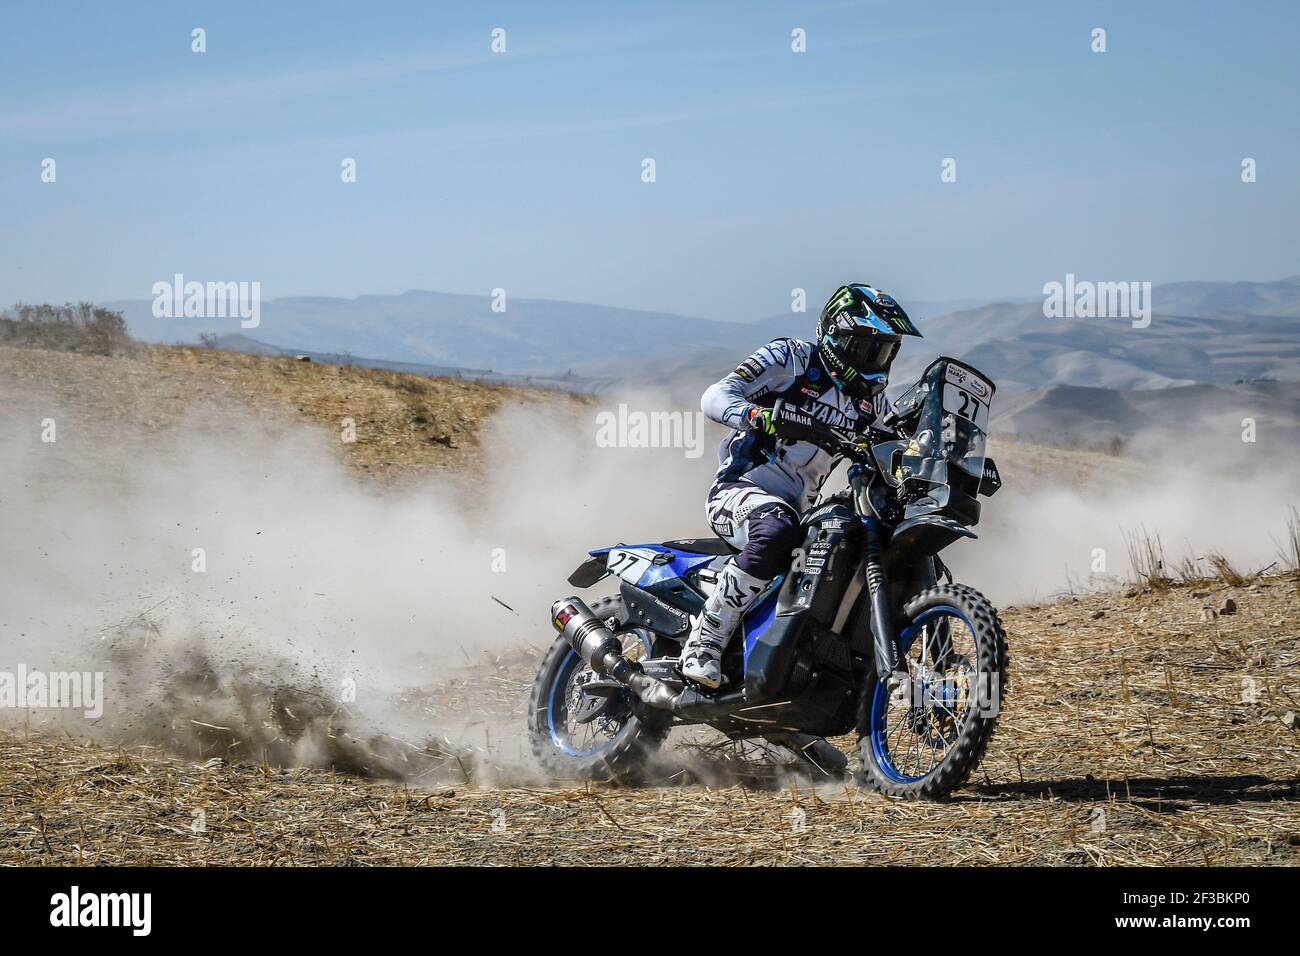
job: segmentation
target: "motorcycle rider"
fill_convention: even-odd
[[[839,458],[807,441],[784,441],[774,430],[771,407],[779,398],[851,437],[862,435],[889,407],[884,395],[889,368],[904,335],[921,336],[900,305],[890,296],[864,283],[839,287],[820,313],[814,344],[791,338],[773,339],[703,393],[700,408],[709,418],[732,429],[719,448],[720,466],[707,498],[706,513],[713,531],[740,552],[725,565],[681,652],[680,669],[685,678],[712,689],[721,685],[721,657],[739,621],[803,541],[799,516],[816,502],[822,485]]]

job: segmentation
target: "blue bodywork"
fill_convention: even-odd
[[[626,550],[645,551],[672,555],[671,559],[662,564],[649,563],[636,579],[630,582],[643,589],[680,579],[692,571],[716,560],[717,555],[703,554],[672,548],[662,544],[636,544],[632,545],[620,545],[592,550],[588,553],[594,557],[604,556],[615,550]],[[744,617],[741,627],[744,638],[744,656],[747,661],[753,647],[762,633],[774,621],[777,602],[777,597],[784,575],[778,575],[769,585],[766,592]],[[656,593],[665,596],[662,590],[656,589]]]
[[[767,592],[744,617],[742,624],[744,639],[744,661],[748,663],[751,652],[761,635],[774,620],[778,602],[778,593],[785,575],[780,575],[770,583]]]
[[[594,557],[605,555],[616,549],[625,549],[641,551],[650,551],[660,554],[668,553],[673,556],[669,562],[662,564],[649,564],[636,581],[631,582],[642,588],[665,581],[680,578],[695,568],[713,561],[716,556],[699,554],[670,548],[660,544],[638,544],[636,545],[620,545],[598,549],[588,552]]]

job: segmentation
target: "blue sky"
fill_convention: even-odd
[[[750,318],[785,311],[796,285],[818,303],[842,280],[872,281],[906,300],[1033,295],[1066,273],[1104,280],[1265,279],[1300,273],[1300,117],[1296,3],[671,3],[173,3],[5,3],[0,14],[0,215],[0,302],[150,297],[150,285],[179,271],[191,279],[261,281],[264,296],[393,293],[413,288],[569,299],[722,318]],[[1258,161],[1258,183],[1239,181],[1243,156]],[[343,157],[357,159],[358,183],[339,181]],[[507,53],[490,53],[490,30],[506,29]],[[207,53],[190,52],[190,30],[206,29]],[[1107,30],[1107,53],[1089,50],[1093,27]],[[57,183],[40,182],[43,158],[57,160]],[[940,182],[943,158],[957,159],[957,182]],[[790,31],[805,28],[808,52],[792,53]],[[655,159],[657,182],[641,182],[642,158]]]

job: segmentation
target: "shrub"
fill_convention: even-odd
[[[21,303],[0,313],[0,344],[107,355],[129,352],[133,345],[121,313],[93,305],[87,301],[73,305],[54,306],[49,304],[29,305]]]

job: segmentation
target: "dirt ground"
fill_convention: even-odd
[[[1012,661],[1010,687],[997,734],[974,780],[945,804],[899,804],[844,783],[818,785],[783,774],[704,773],[698,758],[663,785],[640,789],[555,783],[542,786],[494,785],[474,761],[492,763],[492,744],[434,778],[395,783],[321,769],[276,767],[273,760],[186,759],[156,748],[119,748],[19,729],[0,731],[0,864],[701,864],[1300,864],[1300,578],[1290,573],[1083,596],[1004,612]],[[573,400],[507,388],[191,348],[142,347],[134,356],[109,358],[0,346],[0,405],[26,414],[57,406],[75,429],[161,429],[229,399],[256,411],[332,431],[352,417],[358,440],[339,447],[358,474],[391,480],[431,470],[473,473],[479,425],[507,400]],[[421,695],[431,713],[486,703],[498,719],[520,726],[540,648],[481,664]],[[1107,456],[998,441],[992,450],[1008,482],[1027,484],[1139,468]]]
[[[898,803],[845,784],[819,784],[790,777],[759,784],[678,782],[642,789],[587,785],[520,787],[479,785],[471,767],[461,781],[432,788],[379,782],[326,771],[181,760],[151,749],[125,751],[18,733],[0,734],[0,862],[11,864],[869,864],[1300,865],[1300,580],[1280,575],[1235,587],[1221,583],[1088,597],[1005,611],[1012,662],[1011,691],[987,758],[968,787],[943,804]],[[524,654],[518,660],[472,672],[456,693],[475,696],[475,681],[488,685],[503,716],[522,715],[532,661]],[[1220,615],[1231,598],[1237,611]]]
[[[215,414],[235,406],[275,420],[316,427],[338,436],[342,458],[361,474],[391,481],[428,472],[464,472],[478,465],[478,429],[503,403],[519,401],[579,401],[575,397],[552,392],[232,352],[200,347],[136,345],[131,355],[113,357],[0,345],[0,405],[41,415],[68,415],[65,430],[155,432],[178,425],[187,415]],[[341,440],[349,420],[355,440]]]

